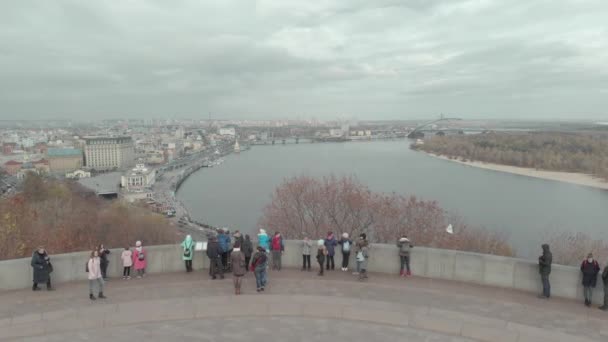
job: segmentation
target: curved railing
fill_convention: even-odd
[[[537,262],[528,260],[449,250],[415,247],[412,252],[411,261],[413,275],[436,279],[451,280],[541,293],[541,286]],[[58,283],[88,279],[84,267],[90,252],[78,252],[66,254],[51,255],[54,271],[51,276],[54,283]],[[175,272],[184,270],[184,264],[182,260],[182,248],[178,245],[146,246],[148,254],[147,273]],[[572,299],[582,299],[583,293],[580,271],[577,267],[553,265],[551,275],[552,295]],[[20,289],[30,287],[32,280],[32,269],[30,265],[30,258],[0,261],[0,290]],[[369,272],[396,274],[399,272],[399,260],[397,247],[393,245],[373,244],[370,250],[370,256],[368,267]],[[285,252],[282,259],[283,266],[301,268],[301,241],[285,240]],[[121,249],[114,249],[109,256],[110,262],[108,271],[110,278],[122,275],[122,264],[120,260]],[[194,255],[193,265],[196,270],[208,267],[208,259],[198,250]],[[600,303],[602,288],[600,278],[594,297]],[[336,253],[335,261],[338,268],[341,263],[341,253]],[[351,253],[351,269],[354,265],[354,253]]]

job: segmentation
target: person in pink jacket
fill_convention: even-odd
[[[133,262],[134,268],[137,273],[137,278],[141,278],[145,276],[145,271],[147,264],[147,253],[143,247],[141,241],[136,241],[136,247],[133,253]]]
[[[87,264],[87,268],[89,284],[89,297],[92,301],[97,299],[94,295],[94,289],[97,285],[98,291],[98,298],[102,299],[106,298],[103,293],[104,280],[103,280],[100,263],[99,250],[92,250],[91,254]]]

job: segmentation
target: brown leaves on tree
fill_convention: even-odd
[[[394,243],[399,237],[406,235],[417,245],[510,256],[514,253],[504,235],[481,228],[472,228],[455,216],[450,216],[434,201],[425,201],[396,194],[375,193],[352,177],[325,177],[321,179],[301,176],[287,179],[276,188],[270,202],[265,208],[258,225],[271,232],[280,231],[286,238],[297,239],[307,236],[313,239],[324,238],[329,230],[339,234],[346,232],[352,237],[365,232],[372,242]],[[455,234],[447,234],[445,228],[450,223],[454,226]]]
[[[101,243],[111,248],[123,247],[134,244],[135,240],[141,240],[148,245],[176,242],[176,232],[164,217],[139,207],[116,202],[109,202],[101,200],[77,184],[42,179],[38,175],[31,174],[25,179],[23,192],[9,198],[0,200],[0,260],[30,256],[33,250],[40,245],[45,246],[49,252],[54,254],[68,252],[88,250]]]

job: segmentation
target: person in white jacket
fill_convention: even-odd
[[[92,250],[91,254],[87,264],[87,268],[89,283],[89,290],[90,294],[89,297],[92,301],[97,299],[94,295],[94,287],[98,287],[98,298],[102,299],[106,298],[103,293],[104,280],[103,279],[100,264],[99,250]]]

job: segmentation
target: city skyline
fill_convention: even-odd
[[[337,0],[307,3],[299,1],[213,2],[184,1],[177,5],[163,1],[129,2],[83,2],[62,0],[55,2],[14,1],[0,4],[0,120],[23,119],[52,119],[149,118],[154,117],[206,119],[211,112],[215,120],[319,119],[397,120],[424,119],[445,113],[466,119],[605,120],[608,101],[608,73],[605,69],[608,47],[604,21],[608,14],[608,4],[598,1],[563,1],[557,6],[551,2],[445,0],[423,1],[352,1]]]

